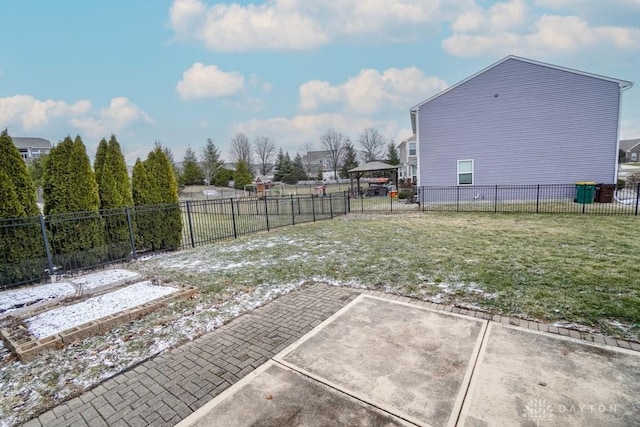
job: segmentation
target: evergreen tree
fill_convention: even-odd
[[[162,206],[145,206],[136,209],[136,220],[140,213],[154,215],[149,221],[141,221],[148,226],[146,229],[142,229],[143,225],[138,221],[139,233],[145,236],[141,248],[151,250],[158,250],[175,249],[180,245],[182,234],[182,220],[180,207],[178,203],[178,186],[170,160],[161,146],[156,145],[155,149],[150,153],[144,163],[144,169],[147,183],[144,189],[136,189],[136,195],[145,194],[146,199]],[[135,184],[145,184],[145,180],[137,177]]]
[[[52,249],[56,264],[61,264],[67,269],[76,269],[94,266],[104,260],[104,248],[103,225],[98,212],[100,202],[97,184],[84,144],[78,135],[74,141],[68,136],[51,150],[43,176],[44,188],[44,214],[50,216],[49,224],[52,242]],[[66,213],[74,213],[73,221],[69,221]]]
[[[190,146],[188,146],[183,160],[182,169],[182,177],[181,182],[185,185],[198,185],[203,184],[204,180],[204,173],[198,162],[196,154]]]
[[[205,184],[208,185],[212,185],[215,177],[224,167],[224,163],[220,157],[220,153],[210,138],[209,138],[206,145],[203,150],[201,156],[201,160]]]
[[[349,170],[354,168],[358,166],[359,162],[357,160],[357,154],[355,149],[351,143],[347,142],[345,145],[345,152],[342,165],[340,171],[340,178],[349,178]]]
[[[282,149],[280,149],[276,159],[276,161],[274,169],[274,178],[273,178],[275,182],[281,182],[284,176],[285,168],[285,157],[284,153]]]
[[[101,181],[99,185],[100,206],[103,210],[103,216],[105,224],[105,239],[108,244],[110,259],[121,259],[126,257],[131,251],[129,231],[125,208],[133,204],[130,182],[124,157],[115,135],[111,135],[102,163],[102,167],[97,169],[101,171]]]
[[[286,184],[294,185],[298,182],[298,178],[296,176],[293,162],[292,162],[288,153],[286,153],[284,157],[283,165],[282,170],[282,182]]]
[[[239,189],[244,189],[244,186],[250,184],[252,181],[252,175],[248,164],[243,160],[238,161],[234,175],[234,188]]]
[[[28,173],[31,177],[33,183],[37,189],[42,187],[43,183],[42,178],[44,172],[45,164],[48,158],[48,154],[43,154],[33,159],[27,166]]]
[[[5,129],[0,135],[0,286],[11,284],[32,282],[40,279],[46,266],[43,241],[39,220],[36,216],[39,212],[36,202],[35,187],[24,161],[8,133]]]
[[[398,165],[400,164],[400,160],[398,151],[394,143],[390,142],[387,147],[387,163],[391,165]]]
[[[136,248],[141,251],[151,249],[154,243],[157,239],[156,234],[158,227],[156,223],[155,213],[152,209],[154,205],[159,203],[159,194],[153,187],[152,181],[150,180],[143,162],[138,158],[134,166],[132,176],[132,196],[135,207],[135,214],[134,218],[136,241]]]
[[[293,162],[293,166],[294,176],[295,176],[297,181],[303,180],[307,180],[308,178],[303,161],[302,157],[298,152]]]
[[[10,284],[23,283],[39,280],[46,266],[41,231],[37,217],[25,217],[24,209],[18,198],[18,194],[11,178],[4,170],[0,169],[0,286],[5,286]]]
[[[213,176],[213,180],[212,184],[216,186],[227,187],[232,179],[233,181],[234,174],[234,170],[226,169],[227,168],[222,168]]]
[[[98,186],[100,189],[102,186],[102,173],[107,153],[108,147],[108,143],[106,139],[102,138],[98,145],[94,162],[94,169],[95,179]]]
[[[36,190],[23,159],[14,144],[6,129],[0,133],[0,170],[4,171],[13,185],[16,196],[21,208],[16,217],[34,216],[39,214],[39,210],[36,203]]]
[[[0,221],[4,219],[24,217],[25,215],[24,210],[20,202],[14,185],[10,177],[4,170],[0,169]]]

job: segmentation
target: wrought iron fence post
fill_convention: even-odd
[[[290,197],[291,205],[292,223],[294,226],[295,224],[295,206],[293,198],[293,196],[291,193]]]
[[[188,222],[190,237],[191,244],[192,248],[195,247],[194,235],[193,230],[191,214],[190,205],[191,201],[187,200],[189,201],[186,201],[187,213]]]
[[[388,197],[389,195],[390,203],[390,212],[393,213],[393,197],[391,196],[391,192],[389,192]]]
[[[313,222],[316,222],[315,205],[314,196],[315,195],[311,194],[311,204],[312,208]]]
[[[54,274],[54,268],[52,256],[47,236],[46,230],[45,219],[43,214],[39,214],[39,219],[43,240],[45,250],[49,269],[49,274],[52,275]]]
[[[539,200],[540,190],[540,186],[538,183],[537,187],[536,200],[536,213],[539,213]]]
[[[266,228],[268,232],[270,230],[269,223],[269,219],[268,204],[267,197],[265,194],[264,198],[265,212],[266,224]]]
[[[125,209],[128,227],[129,231],[131,248],[132,252],[133,259],[137,259],[137,252],[135,242],[135,237],[133,229],[133,225],[131,216],[130,207],[126,206]]]
[[[234,205],[233,200],[231,197],[230,202],[232,214],[232,219],[233,233],[234,239],[237,239],[237,231],[236,218]]]
[[[460,192],[460,188],[458,185],[456,188],[456,212],[459,212]]]
[[[330,218],[333,219],[333,213],[332,200],[332,196],[333,195],[329,194],[329,200],[330,214]]]
[[[345,215],[347,215],[350,211],[350,198],[351,194],[350,191],[345,191]]]
[[[495,185],[494,205],[494,213],[497,213],[498,197],[498,185]]]
[[[640,198],[640,182],[637,183],[636,192],[636,197],[635,212],[635,216],[638,216],[638,210]]]

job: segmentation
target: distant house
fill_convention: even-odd
[[[412,135],[412,136],[401,142],[397,146],[400,162],[400,167],[398,170],[398,177],[406,182],[408,181],[414,184],[418,183],[417,182],[418,169],[417,162],[417,148],[416,135]]]
[[[319,170],[326,172],[332,171],[332,163],[331,159],[330,152],[326,150],[320,150],[318,151],[308,151],[303,157],[303,162],[305,165],[309,165],[309,172],[310,178],[315,178],[317,175]]]
[[[620,149],[625,152],[624,162],[636,162],[640,161],[640,138],[636,139],[622,140],[620,142]]]
[[[28,163],[44,154],[48,154],[52,148],[51,142],[43,138],[23,137],[12,137],[13,142],[24,160]]]
[[[454,186],[526,184],[552,184],[588,181],[615,183],[617,176],[618,142],[620,109],[622,92],[632,87],[631,82],[575,70],[514,56],[509,56],[413,107],[410,111],[413,130],[417,138],[418,186]]]

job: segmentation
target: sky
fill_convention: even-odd
[[[199,153],[210,137],[226,159],[230,160],[230,140],[240,131],[251,139],[266,136],[293,157],[298,152],[303,153],[305,144],[321,150],[321,136],[332,127],[356,143],[364,128],[374,128],[396,143],[411,135],[409,108],[511,54],[637,83],[623,94],[620,139],[640,138],[640,0],[272,0],[268,1],[164,0],[6,0],[0,4],[0,129],[8,128],[11,136],[43,137],[55,144],[68,136],[81,136],[92,159],[101,138],[116,134],[129,164],[147,156],[157,140],[170,148],[178,162],[189,145]]]

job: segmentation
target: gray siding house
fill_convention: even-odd
[[[636,162],[640,161],[640,138],[636,139],[624,140],[620,141],[620,149],[624,151],[625,155],[624,162]]]
[[[616,183],[619,123],[622,92],[632,86],[631,82],[592,74],[514,56],[509,56],[417,105],[410,110],[413,130],[417,137],[418,173],[418,186],[565,184],[581,181],[593,181],[601,183]]]

